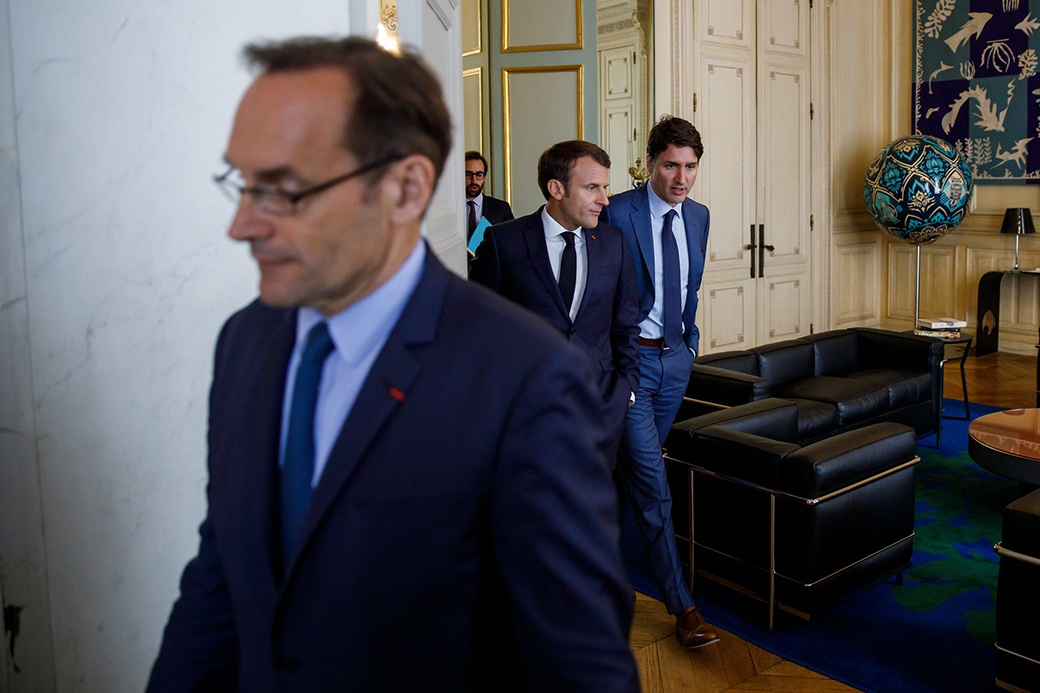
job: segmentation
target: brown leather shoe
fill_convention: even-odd
[[[690,649],[702,647],[719,641],[719,637],[714,630],[705,620],[696,607],[692,607],[683,613],[676,616],[676,638],[685,647]]]

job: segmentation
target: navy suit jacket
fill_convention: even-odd
[[[493,225],[514,219],[514,215],[509,204],[506,201],[491,197],[485,194],[482,206],[482,216],[487,219],[490,224]]]
[[[201,527],[199,553],[186,567],[149,686],[151,691],[234,690],[480,691],[487,690],[639,690],[627,639],[633,599],[620,562],[615,492],[598,448],[606,432],[587,359],[532,316],[449,273],[428,250],[422,278],[370,372],[344,424],[307,510],[298,551],[282,576],[279,552],[277,455],[285,374],[295,335],[296,313],[253,303],[228,320],[218,340],[210,401],[208,513]]]
[[[611,196],[609,206],[603,209],[601,220],[620,227],[634,259],[635,282],[639,300],[640,322],[648,316],[654,305],[654,261],[652,231],[647,183],[638,188]],[[700,287],[703,273],[710,219],[707,207],[688,198],[682,204],[682,215],[686,231],[689,260],[687,295],[683,313],[684,330],[684,340],[694,352],[699,353],[699,331],[695,323],[697,304],[697,292]]]
[[[631,258],[619,229],[602,223],[593,229],[584,229],[587,258],[587,273],[585,291],[575,319],[571,321],[550,264],[540,210],[514,221],[487,229],[470,268],[470,278],[539,315],[568,338],[581,345],[592,355],[600,372],[601,389],[610,409],[619,417],[623,416],[631,393],[637,391],[639,382],[638,312]]]

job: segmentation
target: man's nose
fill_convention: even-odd
[[[240,201],[234,217],[229,227],[228,234],[231,239],[239,241],[248,241],[266,236],[270,233],[271,226],[270,222],[260,210],[244,197]]]

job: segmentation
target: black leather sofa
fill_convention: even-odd
[[[741,351],[730,351],[699,357],[692,368],[685,399],[676,422],[722,408],[774,397],[793,401],[798,405],[797,443],[818,441],[837,432],[888,421],[905,424],[921,435],[939,431],[941,411],[940,364],[943,358],[943,343],[937,339],[871,328],[853,328],[827,332]]]
[[[1040,490],[1036,490],[1008,505],[1003,514],[1002,541],[994,547],[1000,558],[997,595],[996,617],[997,637],[996,647],[997,683],[1004,689],[1040,692],[1040,582]]]
[[[774,604],[805,617],[839,597],[876,580],[899,573],[910,566],[913,540],[914,500],[915,431],[907,426],[889,422],[865,426],[804,446],[800,445],[800,406],[791,400],[767,399],[701,416],[674,424],[667,440],[666,466],[673,497],[673,518],[680,551],[698,573],[765,600],[769,606],[769,626],[772,630]],[[691,536],[696,544],[696,554],[689,554]]]

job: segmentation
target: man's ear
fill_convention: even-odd
[[[552,179],[547,182],[547,187],[550,197],[558,201],[563,199],[566,195],[566,189],[562,182],[557,179]]]
[[[390,220],[397,224],[406,224],[421,220],[432,196],[436,183],[435,167],[429,158],[420,154],[412,154],[393,164],[383,181],[383,195],[389,207]]]

